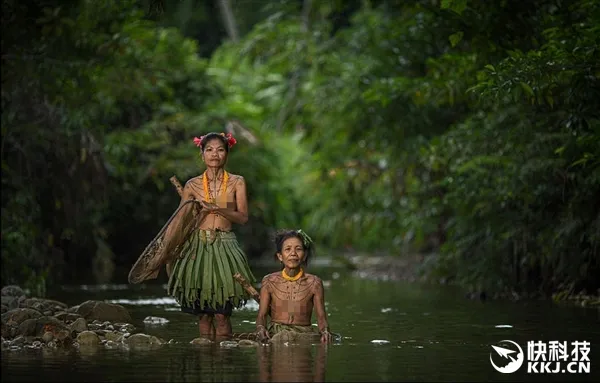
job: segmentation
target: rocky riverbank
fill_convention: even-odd
[[[427,255],[416,254],[399,257],[391,256],[380,256],[353,254],[347,254],[336,259],[353,271],[353,275],[359,278],[388,281],[416,282],[443,285],[453,284],[446,277],[435,281],[427,277],[424,271],[427,265]],[[543,296],[536,292],[527,294],[523,292],[507,291],[490,293],[484,290],[464,291],[464,296],[469,299],[480,300],[509,300],[513,301],[541,299],[552,299],[555,303],[583,307],[600,307],[600,289],[594,294],[589,294],[568,290],[556,292],[550,296]]]
[[[23,289],[17,286],[4,286],[1,291],[1,343],[2,351],[16,351],[24,349],[66,349],[70,348],[92,350],[100,348],[128,350],[132,349],[151,350],[173,343],[173,339],[168,341],[153,335],[138,332],[127,309],[121,305],[91,300],[70,307],[66,304],[56,300],[28,297]],[[220,342],[220,346],[257,346],[258,343],[250,339],[242,339]],[[212,340],[197,338],[189,342],[196,345],[211,344]]]
[[[397,257],[391,256],[380,256],[353,254],[344,256],[344,261],[346,265],[353,269],[353,273],[356,277],[375,280],[392,281],[419,282],[426,282],[427,280],[422,274],[421,269],[425,256],[418,254],[410,256]]]

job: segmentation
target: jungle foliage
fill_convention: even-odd
[[[558,0],[484,2],[465,0],[363,1],[286,1],[267,5],[257,13],[249,2],[237,1],[225,29],[216,9],[191,1],[168,3],[157,13],[148,13],[148,4],[134,1],[37,1],[27,4],[3,1],[2,66],[2,274],[3,280],[60,281],[92,266],[99,276],[111,274],[114,265],[130,265],[176,207],[179,199],[168,179],[174,174],[183,182],[202,171],[192,137],[211,131],[232,130],[239,142],[230,156],[229,169],[248,179],[251,222],[239,230],[240,240],[252,256],[270,249],[267,236],[274,227],[301,227],[326,247],[338,251],[387,252],[399,257],[416,251],[427,254],[422,270],[430,278],[452,280],[466,287],[489,291],[549,294],[559,291],[597,293],[600,271],[600,4],[591,0],[564,1]]]

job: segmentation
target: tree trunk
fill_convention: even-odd
[[[286,98],[288,102],[281,109],[278,118],[276,129],[277,131],[281,131],[290,111],[293,108],[290,105],[296,97],[298,85],[300,80],[300,74],[302,66],[301,61],[298,61],[296,69],[293,74],[291,81],[289,93]],[[310,30],[310,13],[312,4],[312,0],[303,0],[302,17],[302,23],[303,31],[306,36]],[[309,43],[308,41],[309,37],[307,35],[305,44],[300,45],[305,52],[306,48]],[[299,49],[298,54],[300,58],[303,52]]]
[[[222,18],[229,37],[233,42],[239,42],[239,36],[235,19],[233,12],[231,7],[230,0],[218,0],[218,4],[220,9]]]

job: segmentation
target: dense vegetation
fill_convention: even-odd
[[[239,230],[241,241],[252,256],[263,253],[272,227],[301,226],[323,245],[334,250],[384,251],[399,257],[415,252],[427,253],[422,269],[429,277],[449,279],[469,288],[522,293],[596,293],[600,285],[600,5],[593,0],[480,2],[466,0],[283,2],[256,11],[256,3],[238,1],[234,9],[192,1],[142,3],[134,1],[34,1],[25,3],[3,1],[2,40],[2,279],[35,287],[72,278],[91,267],[99,280],[110,278],[116,265],[129,266],[175,208],[179,199],[168,180],[174,173],[182,182],[202,171],[191,137],[210,131],[232,130],[240,143],[230,156],[229,170],[245,175],[249,183],[251,222]]]

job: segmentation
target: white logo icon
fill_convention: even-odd
[[[516,371],[521,367],[524,361],[524,355],[523,351],[520,346],[516,343],[512,341],[508,340],[504,340],[499,343],[505,342],[514,345],[515,349],[506,348],[492,345],[493,350],[502,358],[510,360],[510,362],[503,367],[498,367],[494,362],[492,358],[493,352],[490,352],[490,361],[492,365],[498,372],[506,374],[514,373]],[[516,354],[516,359],[510,354]]]

